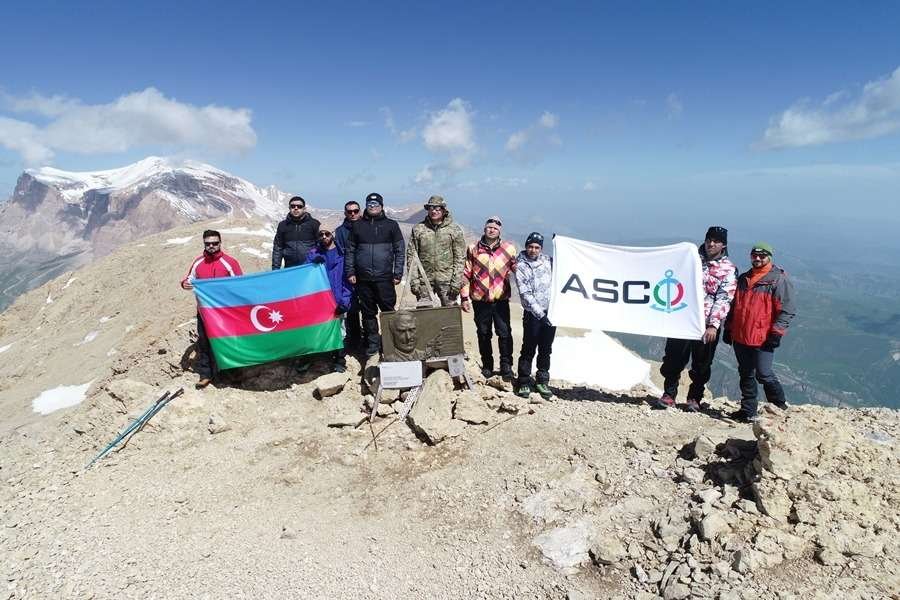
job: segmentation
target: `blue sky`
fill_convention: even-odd
[[[441,193],[470,222],[496,212],[521,229],[537,228],[594,238],[692,232],[719,221],[746,239],[791,233],[814,221],[854,236],[875,227],[891,232],[900,222],[900,3],[744,3],[368,3],[338,2],[323,6],[234,3],[28,3],[0,7],[4,31],[0,39],[0,196],[8,195],[23,167],[49,164],[72,171],[119,167],[150,154],[178,155],[206,161],[262,185],[274,184],[326,207],[378,190],[395,205],[421,201],[432,193]]]

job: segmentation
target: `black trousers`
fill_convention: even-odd
[[[660,372],[664,379],[664,392],[672,398],[676,398],[681,373],[690,361],[691,365],[689,372],[691,383],[688,392],[687,399],[701,400],[706,386],[711,376],[711,368],[719,338],[718,331],[717,336],[711,343],[704,343],[698,340],[690,340],[667,338],[664,357]]]
[[[492,343],[492,326],[497,335],[500,359],[500,367],[502,371],[511,369],[513,358],[513,343],[511,333],[509,300],[502,300],[493,302],[473,301],[474,317],[476,326],[479,350],[483,368],[493,370],[494,362]]]
[[[201,378],[207,378],[211,379],[216,376],[218,371],[215,358],[212,352],[210,343],[200,314],[197,312],[197,328],[198,338],[196,346],[197,354],[197,359],[195,365],[196,371]]]
[[[523,340],[518,363],[518,379],[520,384],[529,383],[533,359],[537,350],[537,367],[535,381],[540,384],[549,382],[550,357],[555,336],[556,328],[544,320],[536,318],[532,313],[525,311],[523,315]]]
[[[381,345],[377,315],[379,310],[384,311],[394,311],[396,302],[396,294],[393,282],[390,280],[385,281],[357,281],[356,288],[362,319],[362,325],[364,340],[366,346],[365,351],[369,354],[377,353]]]
[[[748,346],[735,342],[733,345],[738,365],[738,369],[742,396],[741,407],[744,412],[750,415],[756,415],[758,407],[757,397],[758,389],[758,383],[762,385],[768,402],[781,406],[786,403],[784,390],[773,369],[774,351]]]
[[[362,341],[361,312],[357,292],[355,288],[351,297],[350,307],[346,315],[346,336],[344,342],[346,349],[353,350],[359,347]]]

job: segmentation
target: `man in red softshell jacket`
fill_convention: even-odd
[[[194,260],[187,274],[181,281],[181,287],[186,290],[193,290],[192,280],[202,279],[239,276],[243,274],[239,262],[221,250],[221,236],[219,232],[214,230],[207,230],[203,232],[204,253]],[[210,384],[217,371],[215,361],[199,310],[197,316],[197,328],[198,334],[196,367],[200,378],[196,385],[199,390]]]

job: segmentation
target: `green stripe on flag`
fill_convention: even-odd
[[[239,336],[212,338],[210,342],[219,369],[227,369],[265,363],[291,357],[341,349],[343,345],[340,319],[332,319],[324,323],[278,332]]]

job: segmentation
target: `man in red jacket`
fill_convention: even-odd
[[[206,230],[203,234],[204,253],[194,260],[186,276],[181,281],[181,287],[186,290],[193,290],[192,280],[199,279],[239,276],[243,274],[239,262],[221,250],[221,236],[219,232],[214,230]],[[197,370],[200,378],[196,385],[199,390],[210,384],[217,371],[215,361],[201,317],[198,310],[197,317],[197,329],[198,333],[197,352]]]
[[[758,382],[762,384],[768,402],[780,408],[787,407],[783,387],[773,371],[774,353],[795,314],[793,285],[784,269],[772,263],[773,249],[769,243],[758,242],[752,247],[750,255],[752,268],[739,277],[733,306],[728,316],[723,341],[733,344],[738,366],[742,396],[741,409],[729,415],[732,419],[742,422],[749,422],[757,419],[757,404]]]

